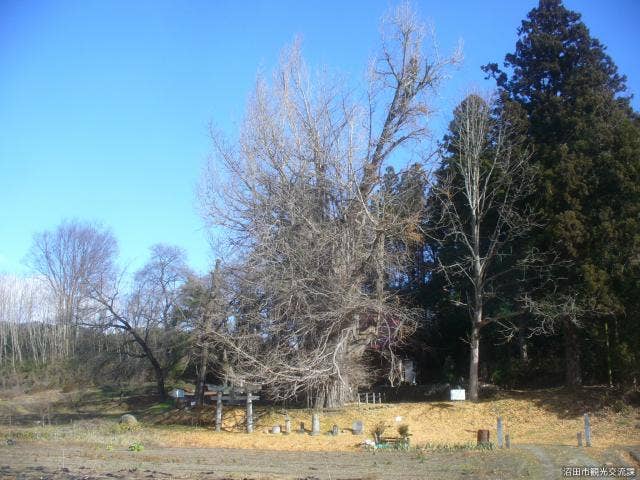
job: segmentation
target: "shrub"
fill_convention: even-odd
[[[377,443],[379,443],[387,427],[387,425],[383,422],[378,422],[378,423],[374,425],[372,432],[373,435],[376,442]]]
[[[130,444],[128,448],[129,451],[132,451],[139,452],[144,450],[144,446],[139,442],[135,442],[131,444]]]

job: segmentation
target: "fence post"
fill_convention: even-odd
[[[582,447],[583,446],[582,441],[582,432],[577,432],[577,441],[578,447]]]

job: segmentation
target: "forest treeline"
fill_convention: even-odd
[[[154,379],[160,395],[177,382],[195,382],[201,395],[204,382],[259,385],[275,401],[299,401],[318,407],[340,405],[352,399],[359,388],[403,382],[403,361],[414,360],[419,383],[447,382],[464,385],[476,401],[483,381],[508,387],[596,384],[635,388],[640,367],[640,118],[632,108],[624,79],[601,43],[590,34],[578,13],[567,10],[560,0],[541,0],[518,28],[516,48],[499,63],[488,63],[482,68],[496,84],[492,94],[471,93],[456,107],[448,131],[435,148],[429,141],[434,99],[462,53],[443,56],[411,8],[403,4],[384,17],[381,45],[361,91],[305,64],[297,42],[287,49],[272,76],[259,76],[237,136],[230,138],[212,129],[213,154],[197,195],[204,221],[225,240],[210,274],[199,276],[188,267],[184,250],[159,243],[151,249],[147,263],[131,276],[117,266],[117,241],[107,227],[77,220],[63,222],[55,229],[36,234],[27,260],[34,274],[29,278],[0,276],[0,367],[7,387],[30,372],[53,371],[61,383],[75,376],[97,382]]]

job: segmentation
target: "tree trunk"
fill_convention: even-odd
[[[208,353],[208,345],[204,344],[202,348],[201,357],[201,363],[198,370],[198,374],[196,390],[196,401],[198,406],[204,406],[204,394],[206,377],[206,373]]]
[[[312,401],[307,403],[317,409],[328,408],[336,408],[341,407],[350,399],[352,389],[339,380],[335,380],[312,392]]]
[[[479,381],[478,383],[479,360],[480,332],[480,325],[475,318],[472,325],[472,329],[470,343],[470,359],[469,382],[469,399],[474,402],[478,401]],[[481,317],[481,311],[475,313],[476,317],[479,313]]]
[[[582,385],[582,378],[579,340],[576,326],[569,320],[565,320],[564,323],[565,360],[565,384],[569,387],[576,387]]]
[[[518,343],[519,347],[520,359],[524,362],[529,362],[528,347],[527,338],[523,327],[518,329]]]
[[[162,401],[165,401],[167,398],[165,383],[164,373],[162,369],[161,369],[159,365],[154,365],[154,369],[156,377],[156,381],[158,392]]]
[[[606,350],[607,370],[607,378],[609,386],[612,387],[613,385],[612,362],[611,344],[610,339],[610,334],[608,320],[604,319],[604,333]]]
[[[208,362],[209,362],[209,336],[212,325],[212,321],[217,320],[224,314],[220,306],[220,270],[221,260],[216,258],[215,267],[211,275],[210,286],[206,305],[206,309],[202,316],[200,326],[199,324],[200,334],[199,342],[201,346],[200,357],[200,362],[197,381],[196,400],[198,406],[204,406],[204,393]]]
[[[123,328],[130,333],[141,348],[150,362],[154,370],[158,392],[162,401],[166,400],[167,396],[165,386],[165,378],[164,371],[145,340],[133,329],[129,327]]]

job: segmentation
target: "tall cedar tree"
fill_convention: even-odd
[[[522,23],[514,53],[506,55],[503,71],[495,64],[485,65],[484,70],[495,78],[505,100],[521,104],[529,119],[528,135],[535,152],[533,161],[541,171],[534,196],[546,227],[533,242],[542,250],[553,249],[571,265],[561,286],[546,294],[572,296],[582,306],[580,318],[558,315],[557,319],[563,330],[566,359],[566,383],[571,386],[581,384],[584,374],[594,380],[605,380],[597,372],[607,372],[608,381],[629,379],[637,375],[640,356],[629,346],[640,344],[640,330],[637,323],[640,252],[640,133],[638,117],[630,107],[629,97],[625,97],[625,77],[618,74],[616,66],[599,41],[591,37],[579,14],[566,9],[560,0],[541,0]],[[592,360],[589,365],[582,365],[581,353]],[[597,341],[588,343],[590,351],[586,350],[586,337]]]

